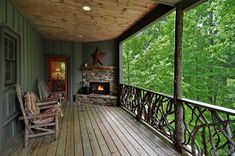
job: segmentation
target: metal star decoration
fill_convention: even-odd
[[[104,56],[105,56],[105,53],[100,51],[100,50],[97,46],[96,49],[95,53],[91,54],[91,55],[93,58],[93,65],[99,65],[97,64],[103,65],[102,61]]]

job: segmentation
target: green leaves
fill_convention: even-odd
[[[235,108],[235,85],[232,84],[235,82],[235,0],[209,0],[208,1],[186,12],[184,18],[183,49],[183,93],[184,97],[209,103]],[[123,52],[123,67],[124,83],[130,84],[173,95],[174,61],[175,11],[160,21],[158,21],[133,37],[129,39],[122,44]]]

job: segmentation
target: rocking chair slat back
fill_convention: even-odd
[[[42,79],[38,79],[38,84],[39,96],[40,100],[41,100],[50,96],[50,94],[49,89],[47,85]]]
[[[22,92],[20,84],[17,83],[15,86],[16,88],[16,92],[17,96],[20,106],[22,113],[24,117],[24,121],[27,120],[26,115],[26,113],[24,105]]]
[[[36,103],[37,102],[36,99],[36,95],[32,92],[28,92],[25,94],[25,98],[26,108],[27,108],[26,110],[27,116],[28,114],[32,115],[36,115],[40,114],[40,110]]]

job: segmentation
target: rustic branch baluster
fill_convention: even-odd
[[[179,101],[183,107],[183,112],[184,114],[183,121],[185,129],[184,130],[184,141],[181,145],[185,150],[194,155],[220,155],[222,154],[227,155],[235,152],[235,111],[233,110],[203,103],[186,99],[179,99]],[[174,105],[174,101],[173,97],[163,94],[136,87],[124,85],[122,83],[121,88],[121,97],[120,95],[121,106],[127,109],[144,121],[160,132],[165,136],[174,142],[175,120],[174,116],[175,110]]]

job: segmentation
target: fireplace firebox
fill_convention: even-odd
[[[99,94],[110,94],[110,83],[106,82],[90,82],[90,93]]]

